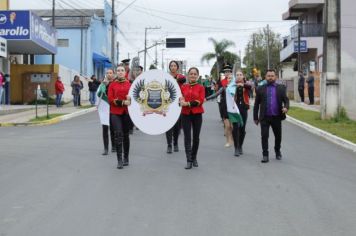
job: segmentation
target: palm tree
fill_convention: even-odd
[[[216,71],[217,79],[219,78],[219,73],[222,68],[224,64],[228,63],[232,65],[238,60],[238,56],[235,54],[228,51],[226,49],[232,46],[235,46],[235,43],[232,41],[224,39],[223,40],[219,42],[213,38],[209,38],[209,39],[213,44],[214,48],[214,52],[210,52],[206,53],[202,56],[201,60],[202,64],[204,61],[208,62],[213,59],[217,59],[216,60],[212,68],[211,72]]]

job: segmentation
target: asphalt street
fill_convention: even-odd
[[[98,114],[94,112],[52,126],[34,127],[0,127],[0,236],[24,235],[29,236],[49,235],[53,236],[74,235],[186,236],[247,235],[325,235],[356,235],[356,155],[287,122],[283,122],[282,161],[277,161],[272,154],[269,164],[261,164],[260,128],[254,125],[250,113],[243,157],[233,157],[233,148],[224,148],[223,124],[219,121],[217,103],[211,102],[206,104],[198,156],[199,168],[184,170],[185,158],[183,146],[183,135],[180,136],[180,153],[166,154],[165,135],[149,136],[137,131],[131,136],[130,166],[121,170],[116,169],[116,155],[100,156],[103,148]],[[270,135],[270,151],[273,155],[273,135]]]

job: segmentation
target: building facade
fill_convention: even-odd
[[[305,49],[301,54],[302,68],[304,72],[315,71],[319,80],[323,67],[323,55],[324,25],[324,0],[290,0],[288,11],[282,15],[284,20],[301,20],[301,41],[306,42]],[[355,4],[353,0],[344,0],[340,2],[340,62],[341,72],[339,76],[339,86],[340,106],[346,109],[347,114],[352,118],[356,120],[356,47],[354,40],[356,37],[356,25]],[[291,30],[291,35],[287,37],[284,42],[284,47],[280,53],[280,62],[297,61],[297,48],[295,46],[298,36],[298,23]],[[320,93],[319,86],[315,91]]]
[[[82,9],[60,10],[56,10],[56,15],[55,26],[57,30],[58,40],[58,53],[56,54],[55,63],[80,72],[81,75],[89,77],[94,74],[99,78],[103,77],[105,72],[105,68],[112,67],[112,64],[116,64],[117,59],[111,64],[111,16],[111,7],[105,0],[104,5],[104,9]],[[52,11],[48,10],[39,10],[35,12],[52,24]],[[50,64],[52,59],[48,56],[35,56],[35,64]],[[117,46],[113,50],[116,59],[117,57]]]

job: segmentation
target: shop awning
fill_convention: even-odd
[[[112,67],[112,63],[110,62],[109,58],[100,54],[94,52],[93,55],[93,60],[96,65],[102,65],[105,67],[103,68],[108,68]]]

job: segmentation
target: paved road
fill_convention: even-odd
[[[312,135],[288,123],[284,123],[283,161],[273,160],[267,164],[260,164],[260,144],[259,131],[249,118],[244,157],[233,157],[233,150],[223,147],[222,125],[217,118],[217,107],[215,103],[207,103],[198,159],[201,167],[190,170],[184,170],[185,160],[183,152],[166,155],[165,136],[150,136],[138,133],[131,136],[132,150],[130,167],[117,171],[115,155],[103,158],[100,154],[102,150],[101,131],[96,113],[91,113],[53,126],[37,127],[18,127],[0,128],[0,235],[49,235],[53,236],[74,235],[154,235],[184,236],[195,235],[274,235],[355,235],[356,229],[356,156],[350,152]]]

